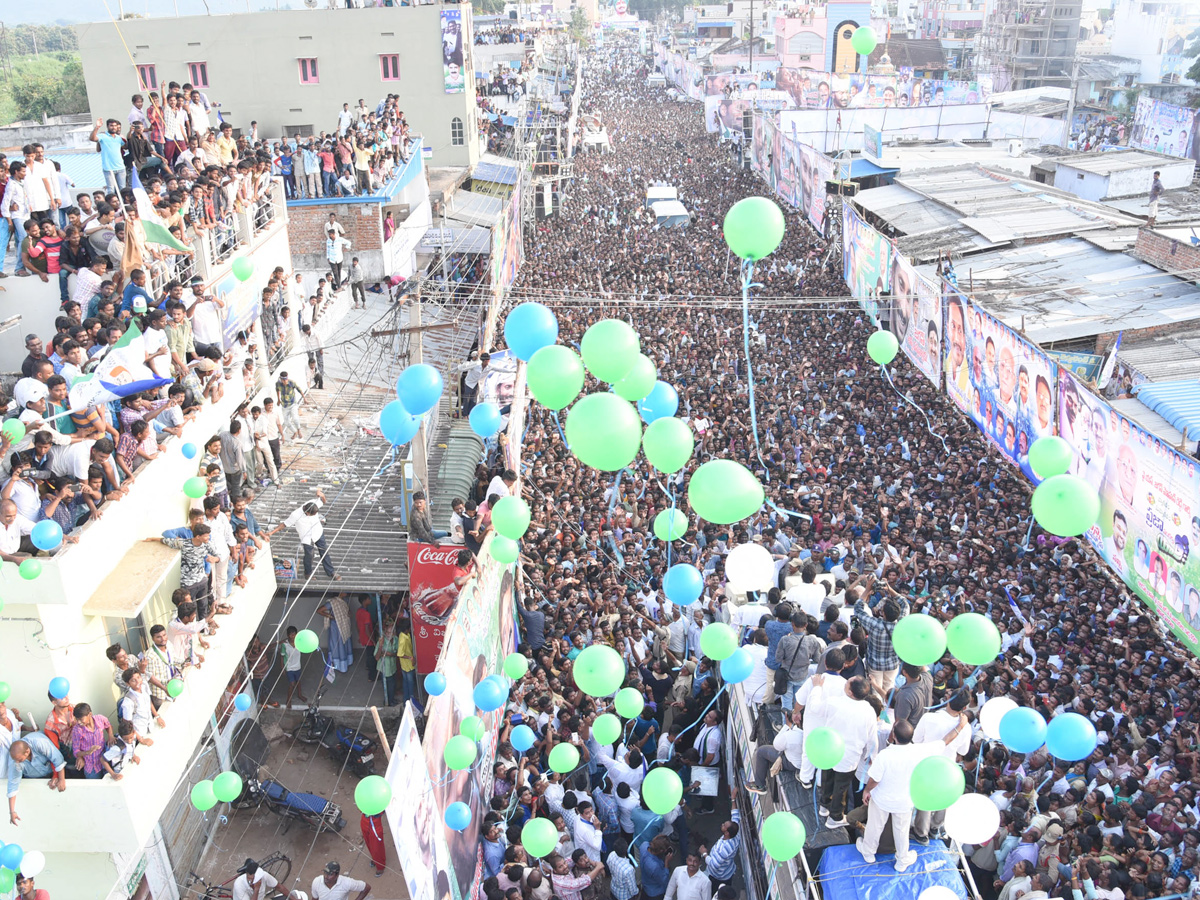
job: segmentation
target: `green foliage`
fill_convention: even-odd
[[[499,15],[504,13],[505,5],[505,0],[471,0],[472,7],[477,12],[484,15]]]
[[[78,50],[78,42],[75,28],[68,26],[22,24],[6,30],[7,46],[10,56],[16,57],[35,54],[35,48],[38,53],[55,52],[72,52]]]
[[[5,82],[0,82],[0,125],[25,119],[41,121],[43,114],[49,116],[88,112],[88,104],[82,68],[76,52],[59,52],[19,57],[12,60],[12,78]]]
[[[590,40],[590,30],[586,14],[582,8],[576,7],[572,11],[568,29],[573,39],[585,47]]]
[[[1200,80],[1200,58],[1198,58],[1190,67],[1185,76],[1188,79],[1192,81],[1196,81]]]

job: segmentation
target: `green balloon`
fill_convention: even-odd
[[[253,275],[255,268],[254,260],[247,256],[242,256],[234,260],[231,267],[234,275],[239,281],[246,281]]]
[[[1046,479],[1034,491],[1031,501],[1032,512],[1039,526],[1049,533],[1063,537],[1071,537],[1083,534],[1096,523],[1100,512],[1100,499],[1096,490],[1083,478],[1069,474],[1061,474]]]
[[[319,639],[315,632],[309,629],[303,629],[296,634],[294,643],[297,650],[303,653],[311,653],[317,651],[319,646]]]
[[[742,199],[733,205],[724,217],[723,230],[725,241],[734,255],[746,260],[760,260],[771,254],[781,243],[785,229],[784,217],[779,207],[770,199],[759,196]]]
[[[657,369],[653,362],[643,354],[639,354],[637,359],[624,377],[613,385],[615,392],[624,399],[633,402],[641,400],[647,396],[653,388],[657,379]]]
[[[641,422],[638,413],[630,403],[611,393],[603,392],[587,395],[574,404],[567,416],[565,434],[571,453],[586,465],[602,471],[615,472],[630,464],[638,453],[641,439]]]
[[[355,789],[354,796],[356,805],[362,813],[368,816],[376,815],[383,812],[391,802],[392,796],[392,788],[384,777],[376,775],[370,775],[358,782]]]
[[[1030,446],[1028,457],[1030,468],[1040,479],[1047,479],[1068,472],[1075,455],[1074,450],[1069,442],[1058,436],[1047,436],[1038,439]]]
[[[640,342],[637,334],[627,322],[619,319],[606,319],[595,323],[586,330],[580,345],[584,363],[588,371],[600,381],[615,384],[627,374],[637,361],[640,354]]]
[[[183,487],[185,495],[193,499],[198,499],[204,497],[207,492],[208,484],[206,478],[199,476],[194,476],[186,480]]]
[[[1002,640],[998,628],[989,618],[977,613],[963,613],[954,617],[946,629],[946,641],[952,655],[967,665],[980,666],[992,663],[1000,653]]]
[[[873,361],[881,365],[887,365],[893,361],[899,351],[899,344],[895,335],[888,331],[878,330],[872,334],[868,340],[867,347],[868,354]]]
[[[616,694],[614,705],[618,714],[627,719],[633,719],[639,716],[645,705],[644,697],[635,688],[629,687],[621,690]]]
[[[583,364],[578,355],[569,348],[558,345],[551,345],[540,348],[529,360],[526,367],[526,382],[534,398],[545,407],[554,410],[560,410],[568,406],[578,395],[583,387],[585,374]]]
[[[464,718],[460,724],[460,735],[464,736],[477,743],[482,740],[487,733],[487,728],[478,716],[472,715]]]
[[[654,420],[643,432],[642,447],[646,458],[654,468],[665,474],[672,474],[680,470],[692,456],[695,441],[690,427],[681,419],[674,417],[665,417]]]
[[[677,773],[671,769],[660,766],[650,770],[643,781],[641,795],[650,810],[660,815],[666,815],[677,807],[682,797],[683,785]]]
[[[662,541],[672,541],[683,537],[687,530],[688,526],[687,516],[678,509],[666,509],[657,514],[653,523],[653,532]]]
[[[765,497],[764,489],[756,476],[739,463],[724,458],[707,462],[698,467],[689,480],[687,489],[689,502],[696,514],[707,521],[717,524],[732,524],[753,515],[763,504]]]
[[[215,806],[218,801],[215,795],[212,780],[203,780],[194,785],[190,793],[190,798],[193,805],[196,809],[203,812]]]
[[[212,790],[217,800],[221,802],[231,802],[240,796],[243,786],[242,778],[235,771],[226,771],[217,776],[212,783]]]
[[[529,856],[542,858],[549,855],[557,847],[559,836],[557,830],[552,822],[545,818],[534,818],[529,820],[522,826],[521,837],[521,846]]]
[[[591,727],[591,733],[599,745],[609,745],[615,743],[621,736],[623,730],[620,718],[610,713],[605,713],[596,718]]]
[[[0,428],[0,432],[9,439],[11,444],[19,443],[26,436],[26,429],[23,422],[16,418],[6,420]]]
[[[11,686],[6,682],[0,682],[0,702],[6,702],[11,694]]]
[[[527,658],[520,653],[514,652],[507,655],[503,664],[503,670],[505,674],[514,681],[518,680],[527,673],[529,666]]]
[[[531,512],[527,503],[521,498],[517,496],[506,496],[501,498],[491,510],[492,524],[494,528],[498,533],[515,541],[523,537],[529,527],[531,520]]]
[[[178,678],[171,678],[166,685],[168,695],[173,699],[179,697],[182,693],[184,689],[184,682]]]
[[[827,727],[814,728],[810,734],[805,735],[803,751],[816,768],[824,770],[831,769],[840,762],[845,751],[843,739],[834,729]]]
[[[737,636],[730,626],[722,622],[713,622],[704,626],[701,632],[700,647],[703,654],[714,661],[721,661],[732,655],[737,649],[738,645]]]
[[[463,770],[472,765],[476,758],[477,750],[475,741],[459,733],[448,739],[444,748],[443,755],[444,761],[447,767],[452,770]]]
[[[574,661],[572,671],[576,686],[587,695],[595,697],[605,697],[611,695],[620,688],[625,676],[625,664],[619,653],[611,647],[601,644],[594,644],[585,648]]]
[[[788,860],[797,856],[803,848],[806,838],[806,832],[802,822],[793,813],[778,811],[767,817],[760,830],[760,840],[768,855],[777,862]]]
[[[869,26],[860,26],[854,32],[851,38],[851,46],[857,54],[868,56],[871,54],[878,44],[878,39],[874,29]]]
[[[912,665],[923,666],[929,665],[941,658],[947,648],[947,639],[945,630],[939,621],[931,616],[920,614],[911,614],[902,618],[896,623],[892,636],[892,642],[897,656],[903,661]]]
[[[519,546],[515,541],[501,534],[495,534],[489,544],[489,553],[496,561],[506,565],[516,562],[519,556]]]
[[[7,892],[13,890],[15,886],[15,881],[16,873],[12,870],[5,868],[0,868],[0,892]]]
[[[26,580],[33,580],[39,577],[43,568],[42,562],[34,558],[30,558],[21,562],[18,569],[20,576]]]
[[[578,750],[571,744],[564,743],[555,745],[549,756],[549,765],[553,771],[565,774],[572,771],[578,766],[580,757]]]
[[[910,794],[914,805],[919,811],[936,811],[946,809],[962,796],[965,786],[965,777],[961,767],[941,754],[923,759],[913,770],[910,782]]]

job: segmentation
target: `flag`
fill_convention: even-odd
[[[1119,332],[1117,340],[1104,361],[1097,379],[1097,388],[1101,390],[1105,389],[1108,385],[1113,375],[1117,360],[1117,354],[1121,344],[1121,340],[1123,332]]]
[[[170,383],[171,379],[157,376],[145,363],[146,352],[143,335],[134,321],[121,339],[107,351],[93,372],[76,378],[71,386],[68,399],[71,410],[76,411],[157,388]]]
[[[141,182],[135,166],[132,172],[131,188],[147,242],[169,246],[176,250],[183,252],[190,252],[189,248],[174,237],[158,215],[146,191]]]

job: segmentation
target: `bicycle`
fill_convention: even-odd
[[[245,867],[241,866],[233,877],[219,884],[211,884],[194,872],[189,872],[189,878],[184,886],[190,889],[196,885],[201,885],[205,889],[202,895],[197,891],[190,892],[206,900],[232,900],[232,885],[239,875],[244,873]],[[291,861],[289,857],[277,851],[259,862],[259,868],[274,877],[280,885],[285,884],[291,870]],[[288,898],[287,888],[276,888],[265,896],[268,897]]]

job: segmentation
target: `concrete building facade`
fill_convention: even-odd
[[[1081,0],[994,0],[979,36],[977,67],[978,73],[992,76],[994,91],[1007,91],[1049,86],[1070,86],[1072,61],[1075,57],[1080,32]]]
[[[119,33],[111,22],[78,25],[77,32],[92,116],[125,119],[133,92],[164,90],[171,81],[193,83],[220,105],[221,115],[244,133],[255,120],[263,137],[334,132],[343,102],[355,106],[361,97],[372,110],[389,93],[397,94],[413,133],[421,134],[436,166],[471,166],[478,157],[470,7],[437,4],[359,9],[300,9],[217,16],[161,17],[122,20]],[[460,92],[447,94],[443,64],[443,10],[460,21],[463,84]],[[125,46],[135,59],[131,66]]]

